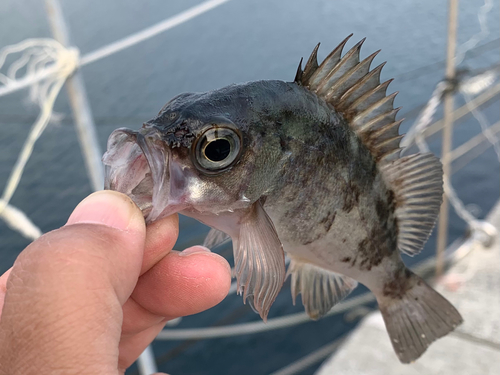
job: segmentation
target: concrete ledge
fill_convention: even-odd
[[[364,319],[336,353],[321,366],[315,375],[447,375],[500,375],[500,245],[498,240],[490,249],[485,249],[476,243],[471,253],[451,268],[436,289],[454,304],[464,318],[464,322],[455,332],[433,343],[423,355],[414,363],[405,366],[399,362],[392,348],[380,312],[372,313]],[[500,226],[500,214],[492,216],[491,221],[498,229]]]

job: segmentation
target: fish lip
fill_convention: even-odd
[[[152,215],[152,211],[145,217],[146,223],[150,223],[156,220],[175,214],[180,213],[185,210],[188,206],[185,204],[179,203],[176,203],[172,204],[167,204],[160,213],[156,215]]]
[[[165,146],[156,144],[156,149],[154,142],[161,140],[160,135],[156,129],[147,128],[143,128],[138,131],[131,130],[126,128],[119,128],[112,132],[108,139],[107,150],[102,159],[105,166],[105,181],[104,188],[108,190],[114,190],[128,195],[141,210],[145,218],[149,217],[154,209],[153,193],[156,187],[155,181],[153,179],[155,170],[163,169],[167,161],[157,157],[161,154],[158,149],[163,148],[163,154],[167,153]]]
[[[189,207],[186,197],[181,195],[171,197],[171,170],[172,151],[163,139],[160,131],[151,127],[144,127],[137,131],[124,128],[117,129],[111,134],[108,140],[108,149],[103,158],[103,162],[106,166],[105,189],[116,190],[129,196],[140,209],[147,223],[175,214]]]

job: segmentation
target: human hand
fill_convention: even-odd
[[[140,210],[126,195],[110,191],[102,191],[91,195],[78,205],[64,227],[46,234],[28,246],[19,256],[11,269],[0,277],[0,375],[91,374],[123,374],[169,320],[203,311],[217,304],[227,295],[230,285],[230,268],[226,260],[202,247],[196,246],[180,252],[171,251],[178,234],[178,215],[165,218],[146,227]]]

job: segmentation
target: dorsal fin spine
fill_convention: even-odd
[[[392,110],[392,111],[384,113],[376,117],[360,127],[359,131],[362,132],[366,131],[373,128],[374,129],[382,128],[384,126],[379,124],[381,123],[386,124],[391,124],[395,122],[395,118],[397,114],[401,108],[399,107],[397,108]]]
[[[331,103],[332,99],[336,101],[348,90],[361,78],[368,74],[371,63],[375,57],[379,52],[379,50],[366,58],[355,66],[334,84],[326,95],[324,99]]]
[[[313,50],[305,66],[303,73],[303,77],[302,79],[307,82],[318,68],[317,54],[318,48],[319,50],[320,43],[318,43]]]
[[[399,135],[392,138],[390,138],[376,144],[375,146],[380,152],[384,153],[397,147],[403,135]]]
[[[294,82],[299,83],[297,84],[302,85],[303,79],[303,75],[302,64],[303,58],[301,58],[301,59],[298,66],[295,78],[294,77]]]
[[[317,91],[320,96],[322,96],[328,92],[332,84],[357,64],[359,64],[359,60],[360,50],[362,45],[366,38],[364,38],[354,46],[344,55],[333,69],[328,74],[324,80],[323,83],[318,86]]]
[[[378,129],[378,130],[374,131],[373,135],[383,139],[385,135],[399,134],[398,132],[400,124],[402,123],[403,119],[394,122],[384,126],[384,127]]]
[[[368,91],[351,104],[347,109],[347,111],[355,111],[359,112],[363,111],[367,109],[378,101],[386,97],[386,93],[388,86],[392,81],[392,79],[378,85]]]
[[[319,66],[317,70],[313,73],[310,79],[310,83],[309,88],[315,90],[319,84],[323,79],[330,71],[340,60],[341,55],[343,48],[347,42],[352,36],[352,33],[344,39],[325,59]]]
[[[362,79],[358,82],[343,95],[340,99],[339,104],[339,108],[341,108],[349,106],[361,97],[367,92],[377,86],[380,81],[380,77],[381,71],[386,62],[384,62],[375,68],[370,72]]]
[[[365,110],[360,113],[352,120],[353,124],[357,125],[375,118],[379,115],[386,113],[393,109],[393,102],[398,92],[395,92],[391,94],[378,101]]]
[[[315,47],[309,58],[303,71],[300,65],[296,76],[299,83],[313,92],[332,106],[338,113],[342,114],[348,123],[366,145],[376,160],[384,163],[397,158],[399,153],[398,124],[394,124],[397,111],[393,107],[394,99],[398,92],[386,96],[387,89],[392,80],[380,83],[381,70],[385,63],[379,65],[370,71],[371,63],[380,51],[374,52],[360,62],[360,50],[365,38],[357,43],[342,56],[342,51],[351,36],[347,36],[318,66],[317,54],[319,46]],[[371,134],[363,134],[367,132]]]

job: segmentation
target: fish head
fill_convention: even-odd
[[[148,223],[172,214],[180,212],[193,217],[230,213],[250,207],[258,199],[269,184],[265,181],[254,182],[253,174],[258,168],[259,147],[258,132],[249,132],[248,122],[240,120],[245,117],[234,113],[233,106],[215,105],[213,100],[204,98],[203,94],[182,94],[165,105],[157,116],[144,124],[140,130],[136,131],[122,128],[116,130],[110,135],[103,161],[106,167],[105,188],[119,191],[130,196],[143,212]]]
[[[176,213],[180,213],[192,217],[225,233],[232,238],[238,291],[254,308],[264,320],[285,279],[284,252],[273,223],[262,207],[266,194],[273,189],[275,177],[282,166],[283,153],[272,122],[264,123],[251,106],[252,100],[237,86],[230,87],[204,94],[182,94],[166,104],[155,118],[143,124],[142,128],[136,131],[123,128],[115,130],[108,139],[107,150],[103,157],[106,172],[104,188],[121,192],[129,196],[139,207],[148,223]]]

